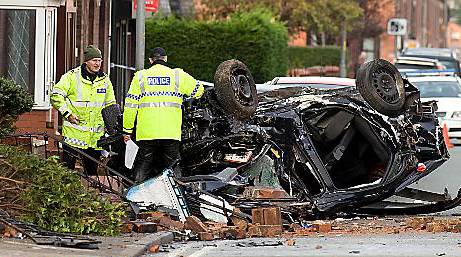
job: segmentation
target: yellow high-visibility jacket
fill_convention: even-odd
[[[130,86],[125,102],[123,118],[123,123],[124,131],[128,133],[132,133],[136,122],[136,140],[142,140],[167,139],[181,140],[182,110],[183,96],[187,96],[193,98],[200,98],[204,91],[203,85],[181,69],[172,69],[160,64],[155,64],[150,68],[136,72]]]
[[[75,147],[83,149],[92,148],[97,149],[97,142],[104,133],[104,125],[101,110],[105,107],[116,103],[113,87],[106,73],[103,77],[98,77],[92,82],[82,77],[81,66],[69,71],[61,77],[60,81],[53,87],[50,98],[52,105],[61,113],[64,118],[68,117],[72,114],[76,115],[80,120],[79,124],[73,124],[64,119],[62,128],[62,132],[65,142]]]

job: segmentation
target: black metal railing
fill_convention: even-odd
[[[133,185],[134,181],[112,167],[107,165],[109,159],[98,160],[94,158],[78,148],[72,148],[68,145],[73,151],[66,151],[62,146],[67,144],[63,142],[61,137],[54,135],[50,135],[46,133],[26,133],[24,134],[17,134],[0,137],[0,144],[10,145],[20,147],[32,154],[35,154],[41,158],[47,158],[51,156],[58,156],[61,161],[63,160],[63,153],[65,152],[77,158],[82,163],[84,158],[98,164],[97,175],[88,175],[85,169],[77,168],[74,170],[86,181],[85,186],[97,189],[102,193],[111,193],[123,197],[124,190]]]

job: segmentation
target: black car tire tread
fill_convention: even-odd
[[[377,59],[361,65],[357,73],[356,84],[357,88],[364,99],[369,103],[372,108],[385,115],[392,117],[402,114],[405,110],[405,97],[404,84],[400,74],[396,67],[387,61],[381,59]],[[382,74],[383,71],[392,78],[395,83],[392,90],[396,90],[396,98],[391,101],[383,99],[382,95],[380,95],[378,87],[375,80],[376,78],[376,74]]]
[[[218,101],[225,111],[233,115],[236,119],[245,120],[252,116],[255,113],[258,103],[255,83],[250,71],[245,64],[237,60],[233,59],[222,62],[217,69],[214,78],[215,83],[214,84],[215,94]],[[245,76],[249,83],[250,97],[243,102],[237,97],[234,91],[231,80],[234,74],[237,74]]]

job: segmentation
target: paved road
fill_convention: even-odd
[[[452,197],[456,196],[458,191],[461,187],[461,146],[456,146],[450,150],[450,159],[439,167],[439,168],[420,180],[411,185],[410,184],[410,188],[415,188],[427,191],[439,193],[444,193],[444,189],[447,188],[449,193]],[[442,214],[461,214],[461,207],[458,207],[451,210],[445,212]],[[388,200],[394,200],[399,201],[402,200],[398,197],[392,197]]]
[[[443,193],[445,186],[453,197],[456,195],[458,190],[461,186],[461,146],[456,146],[450,150],[450,159],[440,167],[436,170],[430,174],[414,184],[411,187],[434,192],[438,192]]]
[[[386,257],[409,256],[413,257],[456,256],[461,256],[461,238],[459,234],[449,233],[432,234],[428,233],[404,233],[406,234],[388,235],[357,235],[353,236],[349,235],[342,235],[321,237],[295,238],[295,246],[286,246],[286,239],[249,239],[234,241],[193,242],[186,244],[178,243],[171,245],[173,248],[164,247],[168,252],[160,253],[148,256],[153,257],[177,257],[181,256],[188,257],[245,257],[302,256],[330,256],[334,257],[351,256],[377,256]],[[260,245],[264,243],[273,245],[280,242],[285,245],[273,246],[252,246],[251,244]]]

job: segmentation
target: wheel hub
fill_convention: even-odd
[[[232,85],[235,96],[238,101],[245,105],[251,103],[252,99],[252,94],[250,82],[248,78],[245,75],[241,74],[233,74],[230,79],[231,79],[231,85]]]
[[[389,103],[393,103],[397,101],[398,101],[399,95],[397,91],[396,83],[394,78],[387,70],[383,69],[379,69],[372,73],[373,85],[374,87],[379,96],[386,102]]]

